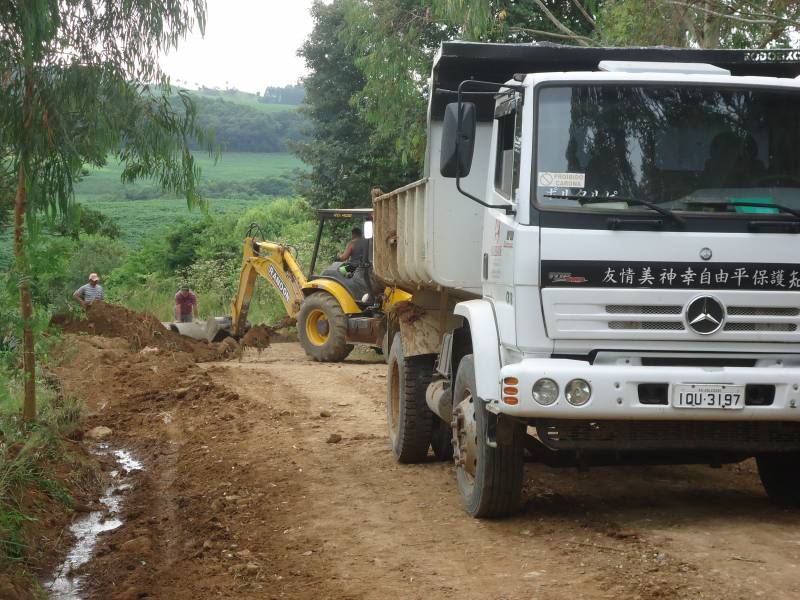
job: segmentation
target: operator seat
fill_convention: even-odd
[[[339,261],[334,262],[329,266],[318,276],[314,276],[310,279],[324,278],[336,281],[347,289],[357,304],[364,306],[372,304],[377,297],[382,291],[382,286],[374,280],[372,269],[373,245],[369,238],[366,245],[364,258],[352,269],[353,264]],[[346,276],[340,270],[341,266],[349,264],[352,270]],[[366,296],[367,302],[363,301]]]
[[[337,282],[347,289],[357,304],[361,305],[366,304],[371,304],[374,297],[374,291],[372,288],[371,265],[368,263],[363,263],[355,268],[353,272],[345,275],[340,272],[340,267],[346,263],[337,261],[333,263],[322,272],[316,279],[329,279]],[[368,300],[365,304],[363,298],[368,295]]]

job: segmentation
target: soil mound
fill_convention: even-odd
[[[214,360],[220,357],[217,348],[207,343],[186,337],[165,328],[157,318],[150,314],[137,312],[118,305],[99,302],[95,302],[87,307],[85,319],[63,314],[54,316],[51,323],[60,327],[67,333],[82,333],[99,336],[121,338],[127,341],[131,350],[138,351],[148,347],[174,352],[188,352],[197,362]]]
[[[271,328],[265,325],[258,325],[251,328],[243,337],[241,342],[242,346],[253,347],[253,348],[262,349],[267,348],[270,344],[270,340],[274,332]]]

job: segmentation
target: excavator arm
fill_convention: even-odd
[[[304,296],[302,291],[307,281],[288,246],[271,242],[258,241],[248,236],[243,243],[243,256],[238,289],[231,306],[231,324],[233,336],[238,338],[244,333],[250,304],[257,279],[260,276],[266,279],[277,291],[285,307],[288,316],[293,319],[297,317]]]

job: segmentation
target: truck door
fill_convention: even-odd
[[[494,208],[486,211],[484,227],[482,276],[484,296],[493,300],[501,340],[508,345],[516,345],[516,333],[514,309],[514,256],[515,216],[506,210]],[[514,207],[517,203],[522,161],[522,95],[514,94],[498,101],[495,113],[495,123],[493,133],[493,162],[490,166],[487,186],[489,205]]]

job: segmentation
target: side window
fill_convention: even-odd
[[[494,183],[495,189],[506,198],[512,199],[514,190],[518,187],[520,168],[520,153],[521,145],[520,141],[522,130],[522,118],[517,116],[521,112],[515,109],[497,118],[498,129]]]

